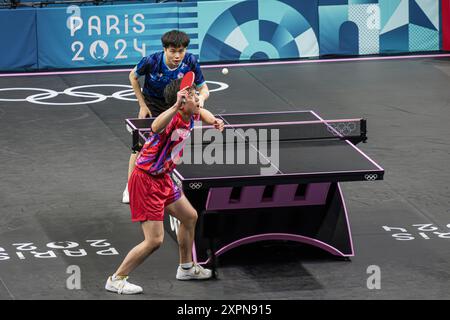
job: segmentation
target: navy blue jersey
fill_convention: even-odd
[[[161,99],[164,99],[164,88],[174,79],[182,78],[187,72],[192,71],[195,73],[195,78],[194,82],[198,88],[204,85],[205,81],[199,65],[194,55],[190,53],[186,53],[184,58],[177,68],[172,70],[166,65],[165,60],[164,52],[161,51],[142,58],[136,67],[136,77],[145,76],[145,80],[143,88],[143,94]]]

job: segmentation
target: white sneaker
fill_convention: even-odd
[[[123,194],[122,203],[127,204],[129,203],[129,199],[128,184],[123,192]]]
[[[115,280],[113,281],[111,277],[109,277],[106,283],[105,288],[107,291],[114,292],[120,294],[138,294],[143,292],[143,291],[142,287],[132,284],[127,281],[128,277],[126,277],[122,279]]]
[[[180,265],[177,270],[176,279],[181,280],[197,280],[208,279],[212,277],[212,271],[208,269],[203,268],[203,267],[196,263],[189,269],[183,269]]]

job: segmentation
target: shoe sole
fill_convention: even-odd
[[[176,277],[177,280],[185,281],[188,280],[207,280],[212,278],[212,275],[208,277],[196,278],[198,277]]]
[[[121,295],[129,295],[140,294],[144,292],[142,291],[134,293],[118,293],[118,290],[113,287],[111,287],[105,286],[105,289],[109,292],[115,293]]]

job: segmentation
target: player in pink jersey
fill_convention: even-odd
[[[172,157],[181,155],[183,145],[194,125],[196,119],[212,125],[219,130],[223,131],[223,121],[214,117],[208,110],[199,107],[199,99],[194,87],[179,91],[181,79],[172,81],[165,89],[164,94],[166,100],[172,107],[159,115],[152,124],[152,133],[141,150],[136,161],[136,166],[129,180],[130,202],[132,221],[140,221],[145,239],[130,251],[114,274],[108,278],[105,288],[110,291],[122,294],[134,294],[143,292],[142,288],[127,281],[128,275],[135,269],[162,244],[164,234],[163,219],[165,210],[180,221],[178,236],[180,264],[177,270],[176,278],[180,280],[207,279],[212,276],[212,272],[193,262],[192,255],[192,249],[197,218],[197,212],[171,178],[170,172],[176,167]],[[188,133],[174,135],[174,131]]]

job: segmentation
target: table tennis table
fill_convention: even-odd
[[[354,253],[346,206],[339,182],[348,181],[374,181],[383,179],[384,169],[359,149],[356,144],[367,141],[367,123],[365,119],[347,119],[325,120],[312,110],[301,111],[223,114],[215,115],[224,121],[225,127],[221,139],[206,138],[205,133],[212,127],[203,125],[194,128],[190,140],[200,135],[202,143],[195,142],[185,146],[191,158],[201,158],[210,153],[212,148],[223,146],[223,150],[218,149],[214,151],[224,153],[224,158],[232,152],[235,161],[237,153],[245,154],[245,163],[234,164],[186,161],[178,165],[172,174],[173,178],[183,189],[184,193],[199,214],[193,251],[194,260],[201,264],[211,264],[216,257],[240,245],[265,240],[280,240],[300,242],[318,247],[338,257],[349,259]],[[149,135],[152,119],[126,119],[127,128],[132,134],[132,149],[138,151]],[[166,214],[165,227],[175,239],[179,221]],[[256,152],[263,161],[255,163],[249,161],[251,152]],[[225,133],[233,130],[233,138],[230,142]],[[268,152],[273,146],[278,159]],[[266,144],[265,150],[260,152],[263,140]],[[267,170],[262,174],[262,167]]]

